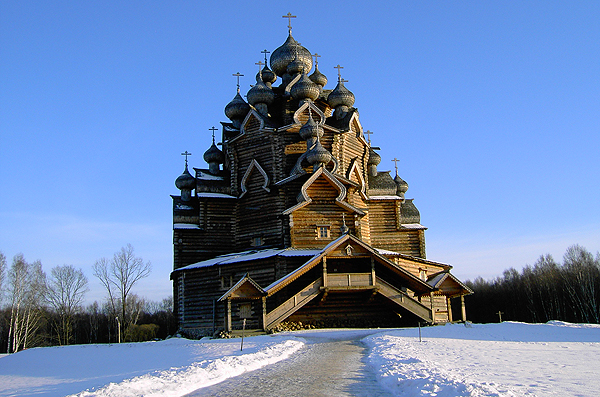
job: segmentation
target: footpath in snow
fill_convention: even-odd
[[[423,341],[419,342],[417,329],[378,330],[361,341],[367,346],[365,361],[385,389],[397,396],[596,396],[600,387],[598,364],[600,360],[600,326],[554,322],[545,324],[504,323],[468,326],[460,324],[422,328]],[[0,396],[179,396],[296,355],[312,332],[331,333],[332,338],[343,339],[348,330],[321,330],[246,338],[242,353],[239,339],[194,341],[177,338],[156,342],[35,348],[0,358]]]

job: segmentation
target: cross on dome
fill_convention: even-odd
[[[396,158],[392,159],[394,160],[390,160],[393,161],[395,164],[395,173],[397,177],[398,175],[398,168],[397,164],[400,160]]]
[[[240,90],[240,80],[239,78],[244,75],[239,73],[238,71],[236,74],[232,74],[232,75],[237,77],[237,91],[239,94]]]
[[[322,56],[316,53],[311,55],[315,58],[315,69],[318,65],[318,58]]]
[[[208,130],[211,130],[212,132],[213,145],[215,142],[215,131],[219,130],[213,126],[213,127]]]
[[[185,156],[185,162],[187,168],[188,162],[188,156],[192,155],[192,153],[189,153],[187,150],[183,153],[180,154]]]
[[[259,66],[259,71],[261,70],[262,66],[263,66],[267,63],[260,61],[254,64]]]
[[[266,50],[261,51],[262,54],[263,52],[265,59],[265,66],[267,63],[267,54],[268,54],[271,52],[269,51],[265,49]]]
[[[292,29],[291,22],[291,18],[295,18],[297,17],[293,15],[289,12],[288,11],[287,15],[281,16],[284,18],[288,18],[288,24],[289,34],[291,34]]]
[[[338,64],[338,65],[333,68],[339,69],[338,70],[338,82],[341,82],[342,78],[341,80],[341,69],[343,69],[343,67]]]
[[[364,134],[368,135],[367,136],[367,138],[369,145],[371,144],[370,137],[371,133],[372,134],[374,133],[369,130],[365,131],[364,130]]]

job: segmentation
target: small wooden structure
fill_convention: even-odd
[[[186,162],[184,173],[175,180],[182,195],[173,196],[174,270],[171,275],[174,287],[175,309],[182,331],[196,336],[239,329],[244,319],[249,329],[269,330],[284,321],[299,321],[322,326],[396,326],[453,321],[451,300],[458,297],[461,303],[461,320],[467,320],[463,296],[473,292],[450,273],[451,266],[426,259],[424,233],[426,228],[420,224],[420,215],[412,199],[404,198],[409,185],[397,175],[376,170],[382,159],[365,135],[354,102],[354,95],[345,86],[340,74],[334,90],[326,89],[327,79],[313,62],[310,52],[294,40],[290,32],[287,41],[271,54],[270,67],[264,66],[259,72],[256,83],[247,93],[247,103],[238,92],[224,110],[230,122],[222,122],[221,151],[215,142],[204,155],[209,169],[194,168],[195,176],[190,173]],[[281,85],[274,86],[279,76]]]

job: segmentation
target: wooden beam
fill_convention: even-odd
[[[465,322],[467,321],[466,314],[466,310],[464,298],[464,295],[461,295],[460,299],[461,299],[462,318],[462,321]]]
[[[453,323],[452,313],[451,302],[451,298],[449,297],[447,297],[447,304],[448,318],[449,322]]]

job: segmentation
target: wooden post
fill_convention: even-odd
[[[434,293],[432,292],[430,292],[430,303],[432,318],[432,323],[435,324],[435,316],[434,299]]]
[[[374,286],[376,285],[376,281],[375,266],[375,262],[373,257],[371,257],[371,273],[372,281],[371,285]]]
[[[464,295],[461,295],[461,305],[462,317],[462,321],[465,322],[467,321],[466,312],[465,302],[464,299]]]
[[[266,319],[267,315],[266,301],[266,297],[264,295],[262,298],[262,318],[263,330],[266,331],[267,329]]]
[[[447,297],[447,304],[448,318],[449,322],[453,322],[452,314],[451,299],[450,297]]]
[[[326,257],[323,257],[322,261],[323,269],[323,286],[326,287],[328,286],[327,281],[327,270]]]
[[[246,320],[244,317],[243,321],[243,325],[241,339],[241,344],[240,351],[244,350],[243,349],[243,344],[245,329],[246,324]]]
[[[232,330],[231,310],[231,300],[229,299],[227,299],[227,307],[225,319],[225,328],[226,332],[231,332]]]

